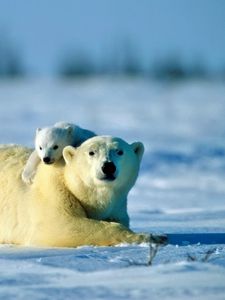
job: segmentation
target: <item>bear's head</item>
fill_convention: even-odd
[[[69,145],[71,144],[72,136],[72,128],[68,126],[68,128],[53,127],[39,128],[36,131],[35,144],[35,148],[41,160],[46,164],[51,164],[59,160],[62,156],[62,152],[65,146]]]
[[[135,183],[138,173],[144,149],[142,142],[137,142],[130,144],[119,138],[107,136],[97,136],[87,140],[77,148],[70,146],[65,147],[63,151],[63,156],[66,163],[67,175],[69,169],[70,187],[76,186],[77,177],[82,181],[84,185],[90,188],[97,187],[109,188],[115,191],[119,191],[127,193]]]

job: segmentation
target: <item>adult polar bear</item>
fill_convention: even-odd
[[[29,186],[22,182],[21,173],[31,150],[18,146],[4,147],[0,149],[0,242],[24,245],[43,246],[72,247],[83,245],[114,245],[122,242],[133,243],[146,242],[150,239],[161,243],[163,239],[143,234],[136,234],[121,224],[114,222],[96,220],[102,217],[116,220],[117,215],[112,211],[117,204],[115,197],[126,195],[136,179],[143,150],[142,143],[136,143],[129,145],[121,139],[106,137],[93,137],[76,149],[68,145],[62,153],[66,163],[62,160],[50,166],[40,164],[33,184]],[[104,168],[101,163],[109,161],[114,162]],[[124,210],[124,204],[116,207]],[[120,182],[121,176],[125,175],[124,179]],[[126,166],[127,170],[122,169]],[[111,211],[108,211],[109,206]]]

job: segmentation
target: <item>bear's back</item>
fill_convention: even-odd
[[[21,146],[15,145],[4,145],[0,146],[0,176],[2,176],[2,172],[4,172],[9,168],[11,168],[16,165],[16,169],[21,172],[32,150]]]
[[[27,220],[27,202],[24,197],[27,189],[21,178],[21,173],[24,167],[26,160],[30,153],[30,149],[19,146],[2,146],[0,149],[0,187],[1,185],[0,194],[0,242],[8,243],[14,241],[17,243],[19,238],[23,238],[23,234],[25,233],[26,229],[24,222],[28,221]]]

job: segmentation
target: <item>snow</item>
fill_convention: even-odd
[[[132,229],[137,231],[169,234],[169,245],[159,248],[151,266],[147,266],[149,254],[149,245],[120,245],[116,247],[80,247],[76,249],[44,249],[0,245],[0,299],[103,299],[224,299],[225,291],[225,127],[224,119],[225,111],[225,86],[224,82],[202,81],[171,83],[157,83],[146,80],[132,79],[93,78],[95,79],[72,81],[44,80],[0,81],[0,118],[1,122],[0,139],[1,143],[17,143],[32,146],[35,128],[63,120],[75,122],[84,127],[90,128],[100,134],[110,134],[119,136],[130,142],[139,140],[145,143],[145,153],[138,181],[129,196],[129,211]],[[210,252],[206,262],[203,261]]]

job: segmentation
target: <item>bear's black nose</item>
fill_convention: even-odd
[[[113,175],[115,173],[116,169],[116,167],[113,162],[106,162],[108,161],[104,162],[104,163],[102,167],[102,172],[106,175]]]
[[[48,164],[50,161],[51,160],[50,157],[45,157],[44,156],[43,161]]]

